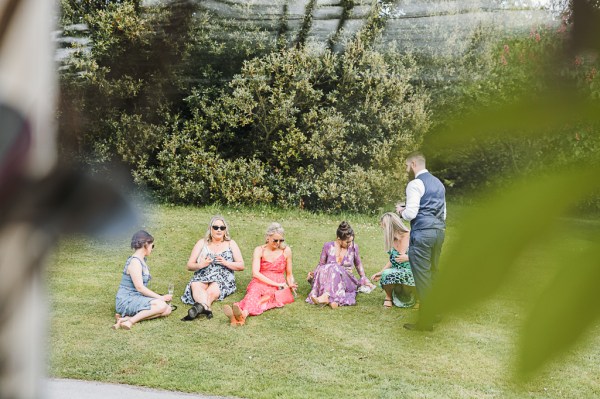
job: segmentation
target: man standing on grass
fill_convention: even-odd
[[[446,203],[445,198],[445,188],[440,180],[427,171],[424,154],[415,151],[406,158],[406,169],[411,179],[406,188],[406,205],[397,205],[396,210],[402,218],[411,222],[410,241],[408,255],[415,282],[417,293],[421,302],[420,315],[425,314],[422,307],[429,292],[432,282],[438,270],[440,255],[445,236]],[[433,330],[432,320],[425,320],[421,316],[416,324],[404,323],[404,328],[411,330],[425,330],[429,331]]]

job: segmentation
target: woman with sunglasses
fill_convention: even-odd
[[[131,242],[131,247],[135,252],[127,260],[123,269],[121,281],[116,297],[116,322],[113,326],[113,330],[121,328],[128,330],[139,321],[164,316],[168,316],[171,312],[171,308],[168,302],[172,300],[172,295],[161,295],[147,288],[148,282],[151,278],[149,269],[145,258],[152,253],[154,246],[154,239],[147,231],[140,230],[133,235]]]
[[[297,288],[292,272],[292,251],[284,242],[284,230],[279,223],[272,223],[266,231],[265,244],[255,248],[253,255],[252,272],[253,278],[247,288],[246,294],[241,301],[230,306],[226,304],[223,308],[225,315],[229,317],[232,326],[244,325],[246,317],[258,315],[269,309],[283,306],[294,301],[292,291]]]
[[[236,291],[234,272],[244,270],[244,262],[239,248],[235,241],[231,239],[226,221],[220,216],[213,216],[210,221],[205,236],[196,243],[192,251],[187,264],[187,269],[194,273],[181,298],[182,302],[193,306],[188,310],[188,316],[183,320],[191,320],[204,313],[209,319],[213,316],[211,307],[214,300],[222,300]]]
[[[312,304],[328,305],[335,309],[339,306],[352,305],[356,304],[356,293],[363,286],[364,290],[370,292],[375,286],[371,284],[366,276],[360,257],[358,245],[354,241],[354,231],[348,223],[343,221],[339,226],[336,232],[336,241],[324,243],[319,263],[313,272],[309,272],[307,280],[313,285],[306,302]],[[354,267],[357,271],[361,279],[357,279],[353,273]]]

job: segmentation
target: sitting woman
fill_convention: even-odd
[[[403,308],[413,307],[417,306],[415,283],[407,254],[408,250],[410,232],[401,219],[396,213],[388,212],[383,215],[380,221],[382,229],[384,230],[384,241],[385,249],[389,255],[389,260],[382,270],[372,276],[372,281],[380,281],[380,285],[385,292],[386,296],[384,303],[384,307],[389,308],[393,305]]]
[[[188,260],[187,269],[195,272],[185,289],[181,299],[183,303],[193,305],[189,310],[187,316],[182,320],[191,320],[204,313],[209,320],[213,316],[211,308],[212,304],[215,300],[222,300],[236,291],[234,272],[244,270],[244,262],[239,248],[235,241],[230,238],[228,227],[223,217],[215,215],[210,221],[204,238],[199,240],[195,245]]]
[[[127,260],[124,267],[120,284],[116,297],[116,322],[113,326],[113,330],[121,328],[128,330],[139,321],[164,316],[168,316],[171,312],[171,307],[167,302],[172,301],[172,295],[160,295],[146,287],[151,277],[149,269],[145,261],[147,256],[152,253],[154,246],[154,239],[147,231],[140,230],[133,235],[130,247],[136,251]]]
[[[224,313],[229,317],[231,325],[244,325],[247,317],[261,314],[265,311],[274,308],[283,306],[294,301],[293,290],[297,289],[292,272],[292,250],[284,244],[284,230],[279,223],[271,223],[266,232],[266,243],[255,248],[253,255],[252,270],[253,278],[247,288],[246,294],[241,301],[230,306],[226,304],[223,308]]]
[[[327,304],[334,308],[338,306],[354,305],[356,301],[356,295],[359,288],[364,287],[368,293],[374,287],[365,275],[364,269],[360,257],[358,244],[354,243],[354,232],[350,225],[344,221],[339,226],[336,233],[337,240],[325,243],[323,247],[319,263],[314,271],[310,272],[307,279],[313,285],[306,302],[313,304]],[[361,279],[355,277],[352,270],[355,267]]]

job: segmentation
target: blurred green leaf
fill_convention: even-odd
[[[457,241],[442,254],[442,266],[424,310],[423,318],[431,318],[434,314],[454,311],[486,298],[496,291],[511,274],[511,269],[523,251],[544,238],[557,222],[558,217],[582,199],[597,191],[600,187],[600,179],[596,179],[600,171],[600,166],[580,166],[551,176],[526,176],[502,192],[493,193],[470,211],[462,220],[458,221]]]
[[[585,250],[577,252],[573,250],[566,253],[557,253],[557,260],[562,266],[552,282],[546,288],[535,304],[525,323],[521,336],[518,371],[523,376],[527,376],[541,367],[544,363],[557,356],[575,344],[585,331],[600,315],[600,291],[597,286],[600,279],[600,262],[597,255],[597,248],[591,247]],[[597,243],[600,239],[600,234],[596,233],[589,237],[590,241]]]
[[[600,107],[596,104],[581,98],[572,91],[563,90],[549,91],[542,97],[527,97],[505,105],[486,109],[482,109],[470,116],[462,117],[435,131],[426,137],[425,146],[430,152],[436,152],[453,148],[459,148],[470,143],[475,139],[480,140],[496,137],[500,134],[504,137],[541,137],[573,121],[586,122],[600,122]]]

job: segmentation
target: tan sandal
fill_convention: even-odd
[[[232,307],[229,305],[224,305],[222,309],[224,313],[230,320],[230,325],[233,326],[237,326],[241,325],[237,320],[234,315]]]
[[[245,324],[245,320],[246,318],[243,313],[242,311],[237,304],[233,304],[232,307],[233,314],[235,319],[240,326]]]
[[[393,304],[393,303],[392,299],[385,299],[383,303],[384,308],[388,308],[386,309],[392,308]],[[389,303],[389,305],[386,305],[386,303]]]

